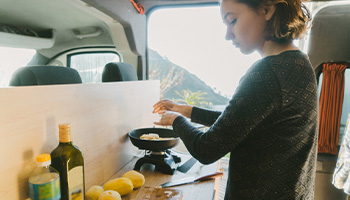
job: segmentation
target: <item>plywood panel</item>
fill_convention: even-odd
[[[86,187],[96,184],[102,184],[112,176],[130,160],[137,151],[131,144],[126,135],[131,129],[154,126],[152,122],[159,117],[152,113],[152,106],[159,98],[159,81],[139,81],[133,82],[68,85],[0,88],[0,177],[0,193],[1,199],[21,200],[28,197],[28,190],[27,179],[35,167],[35,157],[41,153],[49,153],[58,145],[58,123],[71,123],[73,142],[83,151],[85,162],[85,171]]]

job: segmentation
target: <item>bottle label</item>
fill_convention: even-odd
[[[58,176],[56,179],[48,183],[40,184],[33,184],[29,182],[29,188],[30,198],[33,200],[58,200],[61,198],[60,187],[60,180]]]
[[[84,189],[84,181],[83,172],[83,168],[82,166],[79,166],[75,167],[68,172],[69,182],[69,190],[70,200],[84,200],[84,193],[83,195]]]

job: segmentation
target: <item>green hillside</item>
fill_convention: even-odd
[[[197,92],[199,91],[207,94],[202,96],[206,98],[206,101],[210,102],[215,105],[220,105],[227,104],[228,100],[227,98],[217,93],[209,86],[195,75],[189,72],[185,69],[173,63],[166,58],[160,55],[155,51],[149,48],[149,65],[150,79],[161,80],[161,87],[164,90],[164,98],[173,99],[178,99],[181,97],[176,93],[178,93],[184,90],[190,90],[193,92]],[[164,81],[166,80],[172,80],[170,81]],[[161,94],[162,90],[161,88]]]

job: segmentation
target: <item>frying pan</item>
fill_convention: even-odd
[[[159,128],[142,128],[144,129],[139,129],[133,130],[130,132],[128,134],[133,145],[139,148],[140,149],[148,150],[160,152],[171,148],[175,146],[179,143],[179,139],[171,129]],[[171,138],[173,139],[165,140],[150,140],[140,139],[140,136],[144,134],[148,134],[151,133],[155,133],[159,135],[159,137],[166,138]]]

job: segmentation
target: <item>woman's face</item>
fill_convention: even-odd
[[[223,21],[227,28],[226,33],[226,40],[232,40],[233,45],[239,48],[243,54],[248,54],[256,50],[261,51],[265,41],[264,37],[264,33],[268,17],[266,9],[262,8],[255,10],[243,3],[238,3],[237,0],[223,0],[220,7]]]

